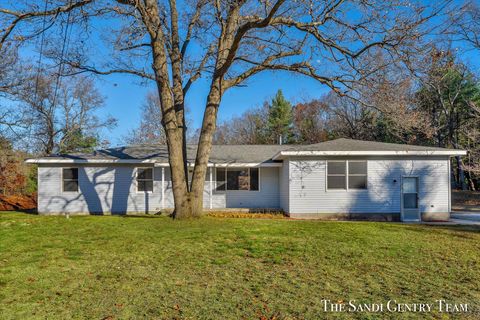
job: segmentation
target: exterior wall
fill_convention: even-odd
[[[344,214],[352,216],[360,214],[369,214],[374,216],[378,214],[386,214],[391,217],[399,217],[401,209],[401,180],[403,175],[419,176],[419,208],[424,216],[448,218],[449,206],[449,180],[448,159],[432,157],[414,158],[379,158],[369,157],[368,165],[367,190],[326,190],[326,158],[313,160],[309,159],[293,159],[289,162],[290,196],[289,212],[291,217],[306,218],[325,218],[331,215]],[[335,158],[338,159],[355,159],[360,160],[365,158]]]
[[[268,209],[280,208],[279,183],[279,167],[261,167],[259,173],[259,191],[231,191],[219,192],[219,196],[223,193],[225,196],[226,208],[270,208]]]
[[[290,212],[289,207],[289,202],[290,204],[289,198],[290,194],[289,189],[290,191],[289,185],[290,181],[289,176],[289,169],[290,165],[288,159],[284,160],[283,165],[279,170],[279,179],[280,187],[279,185],[280,195],[280,206],[286,214]]]
[[[130,212],[156,212],[168,208],[173,208],[173,195],[170,168],[154,167],[154,189],[152,193],[137,192],[135,176],[136,170],[136,165],[113,165],[106,167],[91,165],[77,165],[73,167],[79,168],[79,192],[62,192],[62,168],[66,166],[56,165],[40,165],[38,169],[38,212],[42,214],[67,213],[113,213],[122,214]],[[213,209],[234,208],[279,208],[278,171],[277,167],[260,168],[260,191],[229,191],[219,192],[213,191],[210,203],[210,181],[205,182],[204,195],[204,207]],[[163,185],[163,199],[162,196],[162,171],[164,172]],[[213,181],[212,186],[214,191],[215,185]],[[211,176],[207,173],[207,180]],[[216,175],[212,174],[214,181]]]
[[[391,158],[369,157],[368,162],[368,190],[358,190],[338,191],[326,190],[326,159],[296,158],[284,161],[283,167],[260,167],[260,191],[213,191],[210,198],[210,182],[208,173],[204,191],[204,207],[213,209],[234,208],[281,208],[292,217],[301,218],[324,218],[330,215],[350,217],[360,214],[388,214],[398,217],[401,209],[401,178],[405,175],[419,176],[419,205],[425,219],[448,218],[449,208],[449,182],[448,158],[430,157]],[[91,165],[79,165],[79,193],[62,192],[62,165],[39,165],[38,176],[38,213],[116,213],[139,212],[156,212],[166,208],[173,208],[173,195],[169,168],[154,167],[154,191],[150,193],[136,192],[135,165],[113,165],[106,167]],[[165,174],[163,180],[163,199],[162,196],[162,170]],[[215,190],[215,181],[211,186]],[[214,171],[212,177],[216,180]]]
[[[135,166],[127,165],[114,165],[107,167],[101,167],[86,165],[78,166],[79,192],[62,192],[62,166],[39,166],[38,171],[38,213],[60,213],[64,212],[75,213],[109,213],[148,212],[161,210],[161,168],[154,168],[154,193],[136,192]]]

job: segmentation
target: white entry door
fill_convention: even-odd
[[[402,197],[401,202],[402,208],[401,213],[401,217],[402,221],[421,221],[419,206],[419,195],[418,188],[419,184],[418,177],[402,177],[402,186],[401,195]]]

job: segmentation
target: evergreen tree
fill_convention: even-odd
[[[66,134],[62,140],[59,144],[59,153],[80,152],[92,152],[99,144],[99,140],[97,136],[93,135],[85,135],[81,129],[75,129],[77,130],[72,130]]]
[[[280,138],[282,139],[282,143],[293,143],[293,119],[292,106],[290,102],[285,98],[281,90],[278,90],[277,94],[272,100],[271,104],[269,108],[266,130],[266,134],[267,138],[270,143],[278,143]]]

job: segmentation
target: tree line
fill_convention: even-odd
[[[341,137],[355,139],[461,149],[468,150],[468,156],[452,159],[452,180],[456,188],[462,189],[479,190],[480,186],[480,81],[478,76],[450,50],[434,49],[418,63],[423,66],[417,68],[417,74],[413,75],[406,70],[393,69],[379,75],[384,79],[373,86],[363,85],[359,90],[361,96],[354,98],[347,96],[340,96],[333,92],[328,93],[319,98],[294,104],[286,99],[280,89],[270,101],[265,101],[262,106],[248,109],[242,114],[219,123],[213,138],[213,144],[313,144]],[[158,111],[158,99],[151,92],[144,103],[140,126],[123,139],[128,143],[165,143],[165,135],[162,127],[158,125],[161,121],[161,115]],[[191,144],[198,140],[198,130],[187,137]]]
[[[97,113],[104,105],[104,98],[100,93],[93,79],[82,75],[74,76],[62,81],[54,74],[46,71],[38,74],[32,73],[32,66],[28,62],[10,58],[8,64],[0,64],[0,100],[0,194],[8,195],[15,194],[30,194],[36,191],[36,166],[26,165],[23,161],[28,157],[50,155],[56,153],[83,152],[89,152],[109,144],[106,139],[104,129],[116,126],[116,120],[110,116],[101,116]]]
[[[430,56],[424,60],[424,72],[417,77],[409,76],[390,78],[385,77],[379,85],[361,88],[361,97],[355,98],[329,93],[320,98],[293,105],[287,101],[280,90],[272,100],[261,107],[248,110],[241,115],[220,123],[212,141],[218,144],[311,144],[342,137],[356,139],[460,149],[469,150],[466,157],[457,157],[452,160],[453,167],[452,178],[457,188],[476,190],[480,189],[480,84],[478,76],[465,65],[457,60],[451,51],[434,50]]]

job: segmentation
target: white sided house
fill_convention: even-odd
[[[412,221],[429,220],[448,220],[451,207],[450,157],[467,154],[462,150],[458,150],[344,139],[308,145],[213,145],[204,190],[204,206],[206,210],[222,210],[238,208],[257,210],[281,210],[293,218],[321,218],[325,219],[350,218]],[[87,154],[64,154],[26,160],[38,165],[38,214],[76,213],[81,214],[108,214],[153,213],[173,208],[172,182],[169,168],[167,148],[162,145],[140,145],[100,150]],[[192,163],[196,153],[196,146],[188,146],[188,156]]]

